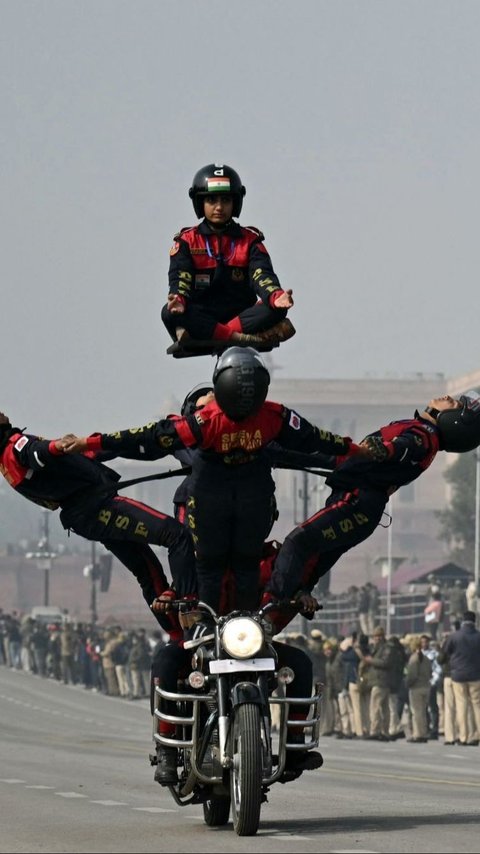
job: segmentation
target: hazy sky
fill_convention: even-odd
[[[247,189],[241,221],[261,228],[281,283],[294,289],[296,337],[274,352],[282,377],[333,377],[440,372],[452,376],[479,368],[480,49],[480,3],[475,0],[357,0],[243,0],[239,3],[209,0],[0,0],[1,252],[2,307],[0,407],[20,426],[49,435],[137,425],[162,411],[163,402],[211,376],[215,361],[209,357],[179,361],[165,355],[169,340],[160,318],[173,233],[197,222],[187,192],[196,169],[214,160],[237,168]]]

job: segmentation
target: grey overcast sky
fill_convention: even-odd
[[[247,0],[238,3],[213,0],[0,0],[1,250],[2,310],[0,407],[19,425],[50,436],[140,424],[164,411],[165,403],[211,375],[215,361],[209,357],[179,361],[165,355],[169,340],[159,315],[166,296],[169,251],[175,231],[196,221],[187,192],[196,168],[213,161],[235,166],[247,188],[241,222],[262,228],[276,271],[285,287],[293,288],[296,303],[290,315],[298,335],[273,353],[280,377],[357,377],[439,372],[451,377],[479,368],[480,49],[480,3],[475,0]]]

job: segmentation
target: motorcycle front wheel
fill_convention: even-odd
[[[258,705],[246,703],[237,707],[234,713],[232,733],[232,767],[230,771],[230,783],[232,818],[235,832],[240,836],[254,835],[258,831],[262,798],[262,749],[260,709]]]

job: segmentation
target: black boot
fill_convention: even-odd
[[[285,767],[284,771],[278,782],[285,783],[298,779],[305,770],[315,770],[323,766],[323,758],[320,752],[316,751],[287,751]],[[304,733],[296,733],[288,735],[288,741],[293,744],[303,744],[305,739]]]
[[[173,747],[166,747],[162,745],[158,745],[156,749],[157,755],[157,762],[154,776],[154,780],[163,786],[170,786],[174,785],[178,782],[177,767],[177,748]]]

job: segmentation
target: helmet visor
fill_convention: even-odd
[[[460,400],[463,406],[462,415],[465,420],[472,420],[478,418],[480,414],[480,394],[475,390],[470,390],[460,397]]]

